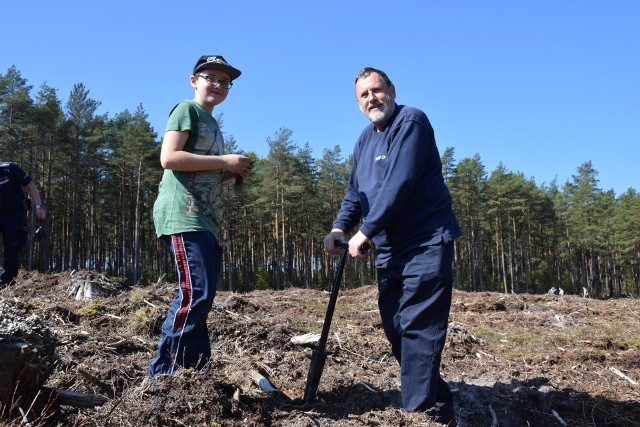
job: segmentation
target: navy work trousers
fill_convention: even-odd
[[[26,242],[27,231],[25,213],[22,209],[15,211],[0,211],[0,231],[3,237],[3,271],[0,276],[0,287],[7,285],[13,281],[18,273],[20,265],[20,254]]]
[[[216,291],[218,277],[221,267],[222,252],[215,236],[206,231],[183,233],[162,237],[171,249],[178,273],[178,294],[174,299],[162,327],[162,335],[157,348],[157,354],[150,364],[148,371],[149,377],[164,374],[172,374],[177,367],[201,369],[211,358],[211,351],[207,325],[207,318],[212,306]]]
[[[453,397],[447,384],[440,376],[441,355],[445,342],[452,295],[452,265],[453,241],[415,249],[410,253],[391,260],[386,267],[378,269],[379,297],[378,303],[384,330],[392,348],[393,353],[400,365],[402,405],[406,411],[421,411],[433,408],[441,415],[453,413]]]

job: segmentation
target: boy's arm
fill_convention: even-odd
[[[160,157],[160,161],[163,168],[183,172],[192,172],[210,170],[225,170],[232,173],[241,175],[245,179],[251,171],[251,163],[248,157],[235,154],[230,154],[219,156],[201,155],[188,152],[183,150],[189,136],[190,131],[175,131],[171,130],[166,132],[162,144]]]

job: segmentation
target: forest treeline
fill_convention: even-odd
[[[47,209],[46,225],[49,237],[45,242],[35,243],[30,232],[23,263],[25,269],[52,272],[87,269],[127,278],[130,283],[140,285],[175,275],[169,253],[154,234],[152,209],[162,171],[159,162],[160,139],[148,121],[142,104],[134,112],[124,111],[112,117],[96,114],[101,102],[90,98],[88,89],[81,83],[76,83],[63,104],[55,89],[43,83],[36,91],[14,66],[0,76],[0,161],[15,161],[33,177]],[[479,156],[455,160],[453,148],[441,148],[443,171],[454,201],[454,208],[465,235],[455,242],[454,285],[458,290],[543,293],[553,286],[569,293],[605,297],[640,294],[640,195],[631,186],[622,196],[598,188],[598,173],[589,160],[580,165],[572,179],[563,184],[538,185],[522,173],[511,172],[502,164],[488,174]],[[309,143],[297,145],[290,130],[282,127],[265,140],[266,158],[251,152],[255,169],[250,179],[241,185],[230,183],[224,187],[227,201],[221,241],[224,252],[224,276],[219,288],[243,292],[258,289],[283,289],[289,287],[326,288],[331,285],[336,260],[322,251],[322,240],[338,210],[345,191],[351,160],[338,146],[324,150],[321,158],[314,160]],[[368,260],[348,262],[346,283],[353,286],[376,281],[372,255]],[[225,133],[227,152],[242,152],[232,135]],[[30,214],[30,231],[37,225]],[[224,130],[223,117],[217,117]]]

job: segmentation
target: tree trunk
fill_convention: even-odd
[[[34,345],[23,342],[14,342],[10,343],[0,343],[0,413],[3,419],[20,415],[20,408],[25,414],[36,398],[40,390],[49,377],[55,366],[54,345]]]
[[[141,193],[142,162],[142,156],[140,156],[138,160],[138,176],[136,188],[135,213],[134,226],[133,263],[133,283],[137,284],[140,279],[141,262],[140,255],[140,225]]]

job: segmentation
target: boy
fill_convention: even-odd
[[[157,355],[150,364],[148,372],[150,377],[162,374],[172,374],[177,367],[201,369],[210,360],[211,352],[206,321],[214,299],[221,264],[222,254],[218,241],[223,204],[222,195],[222,184],[230,178],[247,179],[252,167],[249,157],[233,154],[224,155],[224,140],[218,125],[212,114],[214,107],[225,100],[234,81],[242,72],[227,63],[221,55],[206,55],[198,58],[189,81],[194,90],[194,99],[180,102],[171,111],[162,144],[160,158],[164,172],[154,210],[154,221],[157,235],[168,244],[174,257],[178,274],[179,292],[173,301],[163,325]]]

